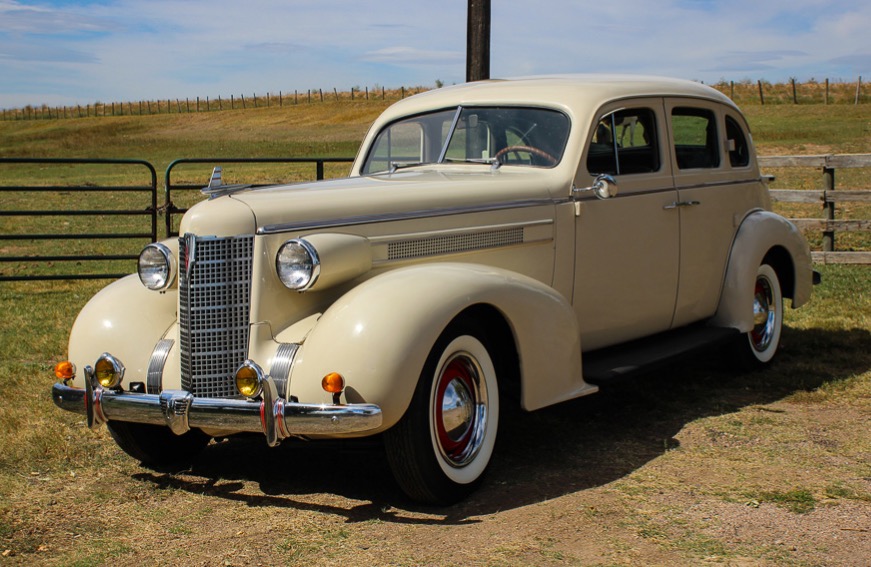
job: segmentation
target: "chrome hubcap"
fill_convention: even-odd
[[[758,278],[756,284],[753,308],[754,327],[751,333],[751,341],[754,349],[760,352],[765,351],[770,345],[774,336],[776,324],[777,308],[770,282],[765,278]]]
[[[486,386],[479,366],[471,356],[465,353],[459,353],[447,361],[439,374],[433,401],[433,421],[439,452],[451,466],[460,467],[471,461],[477,454],[482,444],[486,428],[487,410],[487,397]]]
[[[442,399],[442,425],[450,441],[459,442],[469,430],[472,424],[473,414],[473,406],[471,395],[465,383],[458,379],[452,379],[448,385]]]

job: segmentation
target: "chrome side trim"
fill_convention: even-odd
[[[679,191],[682,190],[699,189],[720,187],[724,187],[756,183],[763,183],[762,179],[758,177],[752,178],[738,180],[722,181],[703,183],[688,185],[676,185],[675,189]],[[679,178],[679,174],[674,177],[677,181]]]
[[[672,186],[668,186],[639,190],[623,190],[611,199],[622,199],[631,198],[637,196],[643,196],[666,193],[673,193],[676,189]],[[583,188],[573,188],[573,191],[578,191],[571,197],[559,203],[570,202],[594,202],[602,200],[594,195],[592,192],[581,192]]]
[[[162,377],[164,368],[170,352],[174,344],[174,340],[170,339],[163,339],[157,343],[151,355],[146,376],[146,393],[151,394],[159,394],[162,389]]]
[[[321,229],[368,224],[380,222],[391,222],[407,220],[414,220],[462,214],[487,212],[494,211],[555,205],[560,201],[549,199],[534,199],[491,204],[467,207],[454,207],[372,215],[364,215],[304,222],[275,224],[263,226],[257,230],[257,235],[264,235],[306,230]]]
[[[270,409],[266,402],[243,399],[197,398],[182,390],[165,390],[159,395],[112,391],[88,382],[88,389],[73,388],[60,383],[53,384],[52,398],[59,408],[88,416],[89,426],[96,428],[102,423],[113,420],[169,426],[176,432],[181,431],[186,423],[187,427],[229,431],[262,433],[274,441],[290,436],[336,435],[368,432],[382,426],[382,409],[374,404],[310,404],[289,402],[279,397],[273,400]],[[264,416],[270,412],[275,418],[273,428],[267,432]]]
[[[292,364],[300,345],[297,343],[282,343],[279,346],[273,359],[269,374],[275,382],[277,390],[278,396],[286,399],[287,391],[288,381]]]

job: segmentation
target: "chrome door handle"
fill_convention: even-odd
[[[682,207],[687,207],[700,205],[699,201],[692,200],[689,201],[674,202],[670,204],[664,206],[663,209],[668,210],[674,209]]]

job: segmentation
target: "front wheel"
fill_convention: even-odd
[[[469,325],[455,324],[446,329],[433,348],[420,376],[410,407],[400,421],[385,433],[385,444],[389,463],[399,485],[408,496],[417,501],[430,504],[447,505],[463,499],[475,489],[480,482],[492,456],[499,421],[499,394],[495,367],[482,334]]]
[[[783,304],[782,293],[778,277],[773,268],[767,264],[763,264],[758,268],[755,283],[753,306],[753,328],[745,335],[740,338],[736,345],[737,355],[739,364],[745,368],[758,368],[770,362],[779,348],[783,319]]]

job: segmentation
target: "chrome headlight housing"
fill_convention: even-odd
[[[284,243],[279,250],[276,260],[276,270],[281,281],[289,289],[297,291],[304,291],[312,287],[317,280],[320,273],[320,260],[314,245],[303,239],[293,239]]]
[[[159,243],[151,243],[146,246],[140,254],[138,262],[138,275],[143,285],[150,290],[163,291],[169,288],[174,282],[176,274],[176,263],[172,252],[166,245]]]

